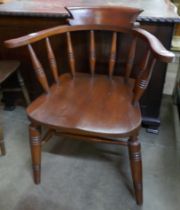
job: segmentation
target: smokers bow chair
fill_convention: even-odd
[[[136,200],[137,204],[141,205],[143,201],[142,190],[142,169],[140,143],[138,136],[141,124],[141,113],[139,105],[139,101],[150,80],[153,68],[157,60],[164,62],[170,62],[173,58],[173,54],[165,49],[159,41],[153,35],[146,31],[137,27],[134,23],[136,18],[142,11],[138,9],[125,7],[72,7],[67,9],[70,15],[67,25],[59,26],[34,33],[18,38],[6,41],[5,44],[8,48],[14,48],[23,46],[27,46],[35,73],[39,82],[45,92],[31,103],[27,110],[27,114],[31,122],[29,128],[34,180],[36,184],[40,184],[41,162],[41,147],[53,134],[69,136],[73,136],[82,140],[123,145],[128,147],[133,182]],[[35,48],[36,42],[44,43],[47,53],[47,58],[44,56],[44,61],[48,60],[50,65],[43,68],[38,58],[42,55],[36,55]],[[61,39],[65,42],[65,45],[58,48],[58,53],[55,58],[54,48],[52,42],[54,37]],[[140,54],[137,65],[135,65],[137,46],[140,39],[144,48],[144,52]],[[107,33],[111,40],[109,46],[106,42],[100,50],[100,36],[103,42]],[[46,76],[47,70],[50,67],[54,82],[50,85]],[[124,37],[129,37],[128,45],[124,52],[120,50],[124,43]],[[59,60],[63,61],[67,58],[67,64],[58,72]],[[46,127],[48,131],[44,137],[41,137],[40,126]],[[85,60],[85,71],[82,67],[82,61],[77,57],[80,53]],[[56,59],[61,49],[68,57],[63,56],[58,60]],[[137,72],[133,79],[132,72],[136,66]],[[78,45],[82,44],[83,49],[77,50]],[[108,52],[103,60],[102,56],[104,51]],[[77,33],[85,34],[78,39]],[[71,71],[63,73],[65,67]],[[102,67],[104,68],[103,72],[109,72],[106,74],[102,74]],[[122,71],[118,70],[120,63]],[[76,41],[73,40],[76,35]]]

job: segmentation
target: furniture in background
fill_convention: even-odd
[[[3,95],[7,93],[8,92],[22,92],[27,105],[30,104],[30,100],[28,92],[26,87],[24,83],[24,81],[19,70],[18,69],[20,65],[20,62],[15,60],[0,60],[0,90],[2,91]],[[5,83],[13,74],[16,74],[19,85],[19,87],[13,88],[15,87],[11,88],[3,87],[3,83]],[[5,103],[9,110],[10,109],[14,109],[14,106],[11,107],[5,100]],[[6,110],[6,107],[5,108]]]
[[[32,161],[34,180],[36,184],[40,184],[41,162],[41,146],[53,136],[51,135],[71,136],[77,139],[128,146],[131,168],[136,200],[137,204],[141,205],[143,201],[142,188],[142,169],[140,143],[138,139],[138,135],[141,124],[141,113],[139,105],[139,101],[149,82],[156,61],[169,62],[173,59],[174,55],[165,49],[159,41],[150,33],[142,29],[134,27],[134,22],[141,10],[127,7],[71,7],[67,9],[71,17],[69,20],[69,25],[59,26],[34,33],[18,38],[13,39],[5,42],[6,47],[11,48],[15,48],[24,46],[28,50],[37,79],[41,85],[44,93],[31,103],[27,109],[27,113],[31,123],[29,127]],[[58,71],[59,61],[55,59],[54,48],[62,49],[64,56],[60,52],[62,62],[67,59],[68,64],[66,72],[70,71],[72,73],[64,73],[61,71],[62,67]],[[141,55],[138,65],[134,66],[138,41],[141,40],[145,50]],[[43,59],[43,63],[40,62],[38,51],[39,42],[45,44],[47,55]],[[50,68],[53,79],[53,85],[49,84],[44,69]],[[130,43],[129,48],[124,51],[119,46],[123,45],[124,39]],[[101,40],[105,54],[99,54],[97,48]],[[55,37],[64,41],[59,45],[53,45]],[[136,68],[138,74],[134,78],[130,76],[133,68]],[[40,132],[43,125],[47,130],[47,134],[43,137]],[[119,53],[124,62],[119,65],[117,61],[119,57]],[[84,34],[77,43],[77,36],[79,36],[79,31]],[[105,38],[106,34],[112,38],[109,44]],[[82,63],[82,59],[86,60],[86,67],[85,72]],[[121,76],[114,74],[120,67]],[[79,57],[78,51],[83,51],[84,57]],[[104,70],[100,64],[103,63]],[[49,64],[45,63],[48,59]],[[107,72],[105,75],[101,73]]]
[[[109,1],[99,0],[98,1],[92,0],[91,2],[74,0],[65,1],[53,0],[33,0],[29,1],[12,1],[12,2],[0,5],[0,43],[7,39],[24,35],[24,34],[34,32],[59,25],[67,24],[68,13],[64,8],[64,6],[79,6],[80,4],[84,6],[91,4],[92,5],[102,5],[106,6],[111,5],[118,6],[118,5],[141,8],[145,11],[137,17],[137,21],[141,24],[141,27],[155,35],[167,49],[170,49],[172,36],[176,23],[180,22],[180,19],[176,12],[176,9],[169,0],[153,0],[149,1],[143,0],[134,1],[128,0],[127,1],[121,0],[113,0]],[[141,99],[140,103],[143,120],[143,125],[147,127],[149,132],[157,133],[160,122],[159,116],[162,94],[166,72],[166,64],[158,61],[155,65],[155,70],[152,75],[151,80],[145,93]],[[26,51],[22,49],[17,53],[17,49],[10,51],[3,46],[0,49],[0,58],[7,59],[16,59],[21,60],[21,71],[27,85],[31,98],[35,99],[36,97],[40,95],[42,91],[34,79],[35,76],[30,69],[30,65],[27,61],[29,55]],[[39,44],[38,49],[41,58],[45,57],[44,49],[43,45]],[[97,50],[101,55],[105,49],[98,45]],[[53,49],[57,55],[57,59],[60,57],[58,48]],[[56,39],[52,44],[56,46],[59,44],[60,40]],[[109,42],[112,37],[107,35],[103,38]],[[83,56],[84,51],[78,51],[79,56]],[[48,74],[47,76],[50,83],[52,79]],[[127,45],[126,47],[128,50],[128,42],[123,43]],[[78,35],[76,36],[77,42],[79,41]],[[82,63],[85,69],[86,63]],[[122,62],[120,58],[118,62]],[[137,53],[137,55],[141,53]]]
[[[23,94],[27,105],[30,104],[30,101],[28,93],[22,77],[20,71],[18,70],[20,63],[19,61],[13,60],[1,60],[0,63],[0,90],[1,90],[3,94],[7,92],[11,92],[13,91],[17,92],[22,91]],[[3,88],[3,84],[6,80],[14,74],[17,74],[17,76],[19,83],[20,88],[8,88],[8,89]],[[3,130],[1,126],[0,129],[0,146],[1,154],[4,155],[5,155],[5,149],[3,137]],[[14,107],[7,106],[10,107],[8,108],[14,109]]]

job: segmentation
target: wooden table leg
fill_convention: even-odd
[[[26,103],[27,107],[30,103],[30,99],[26,86],[22,77],[20,71],[17,71],[17,76],[19,84],[21,88],[21,90],[24,96]]]

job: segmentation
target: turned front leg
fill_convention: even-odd
[[[30,141],[31,151],[32,163],[33,175],[35,184],[39,184],[40,183],[41,171],[41,143],[39,127],[35,126],[31,124],[29,127]]]
[[[143,193],[142,176],[142,168],[141,151],[141,146],[139,141],[138,140],[137,136],[133,137],[131,137],[128,142],[129,156],[130,160],[131,170],[133,182],[135,194],[137,204],[141,205],[143,202]]]

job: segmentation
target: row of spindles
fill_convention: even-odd
[[[139,73],[139,77],[136,81],[134,92],[134,97],[133,101],[138,101],[143,91],[147,86],[149,81],[148,75],[150,75],[153,67],[155,63],[155,59],[149,62],[150,55],[150,51],[146,50],[146,52],[142,61],[139,68],[140,68]],[[38,79],[45,92],[49,92],[49,87],[47,79],[42,66],[34,50],[29,43],[28,48],[32,62],[33,67],[36,73]],[[53,50],[50,43],[49,38],[46,38],[45,40],[47,52],[49,63],[53,77],[56,83],[59,84],[59,78],[57,64]],[[112,37],[110,53],[109,62],[109,77],[112,78],[115,66],[117,54],[117,32],[113,32]],[[125,82],[128,82],[131,72],[133,67],[136,49],[136,44],[137,40],[135,36],[132,41],[131,46],[129,50],[125,74]],[[91,72],[92,76],[95,74],[96,58],[95,45],[95,34],[93,30],[90,30],[89,58]],[[70,31],[66,33],[67,39],[67,47],[69,63],[72,76],[74,77],[76,72],[75,67],[75,59]]]
[[[112,37],[110,54],[109,61],[109,77],[111,78],[113,74],[115,66],[116,59],[117,53],[117,32],[113,32]],[[94,75],[95,73],[96,60],[95,43],[95,34],[93,30],[91,30],[90,33],[90,42],[89,59],[91,74]],[[71,36],[69,32],[67,32],[67,39],[68,49],[69,61],[71,72],[74,77],[75,74],[75,62],[73,49],[72,45]],[[136,43],[136,39],[133,39],[132,45],[131,48],[129,52],[127,65],[126,70],[126,78],[127,80],[130,75],[132,68],[135,55]]]
[[[45,84],[41,84],[46,91],[47,91],[47,83],[44,78],[45,78],[45,75],[42,66],[39,61],[31,45],[28,45],[28,47],[31,57],[33,65],[34,68],[38,77],[41,77],[38,79],[42,82],[39,83],[43,83]],[[46,41],[46,45],[49,63],[51,68],[52,74],[56,83],[58,83],[59,82],[58,77],[58,73],[56,60],[48,37],[44,40]],[[112,41],[110,54],[109,63],[109,76],[112,77],[114,70],[116,58],[117,50],[117,32],[113,32],[112,37]],[[89,57],[91,74],[94,75],[95,71],[96,60],[95,45],[95,36],[94,31],[90,31],[90,55]],[[72,75],[73,76],[75,76],[75,58],[72,43],[70,32],[66,32],[67,38],[67,44],[69,63]],[[132,68],[134,56],[135,52],[136,40],[133,40],[129,55],[128,61],[126,69],[126,78],[128,78],[130,74]]]

